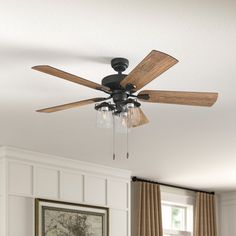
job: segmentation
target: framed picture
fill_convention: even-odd
[[[76,204],[64,202],[55,201],[43,199],[35,199],[35,228],[36,236],[108,236],[108,217],[109,213],[108,208]]]

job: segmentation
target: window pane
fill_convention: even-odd
[[[193,220],[193,206],[191,205],[181,205],[177,203],[166,202],[162,202],[162,213],[164,236],[192,236],[193,226],[192,222]]]
[[[171,206],[167,205],[162,205],[162,214],[163,228],[166,229],[171,229],[172,227],[172,219],[171,221],[172,217]]]
[[[186,213],[185,208],[181,207],[172,207],[171,211],[172,213],[172,228],[170,229],[175,230],[182,230],[182,231],[186,230],[185,221],[185,215]]]

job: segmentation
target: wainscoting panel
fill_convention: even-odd
[[[4,188],[4,169],[2,160],[0,160],[0,196],[2,196],[4,191],[3,192]]]
[[[123,210],[110,209],[110,235],[113,236],[127,236],[128,234],[129,227],[128,226],[128,216],[127,211]]]
[[[9,188],[9,192],[13,194],[30,195],[32,195],[33,191],[32,186],[33,188],[33,175],[32,166],[30,165],[14,162],[9,162],[8,167],[9,165],[8,174]]]
[[[0,196],[0,235],[4,235],[4,221],[5,223],[4,216],[5,218],[4,212],[6,212],[2,209],[4,209],[4,201],[3,196]]]
[[[8,219],[8,226],[9,224],[8,230],[9,236],[30,236],[34,235],[34,213],[33,215],[34,204],[33,199],[29,198],[22,197],[16,196],[10,196],[9,199],[8,206],[9,204]]]
[[[58,198],[59,190],[59,181],[58,183],[59,178],[59,174],[57,170],[53,169],[45,168],[41,167],[37,167],[35,172],[35,193],[37,196],[49,198]]]
[[[83,200],[83,175],[81,174],[63,171],[61,171],[60,174],[60,198],[66,201],[82,202]]]
[[[104,178],[99,177],[95,176],[91,176],[87,175],[86,177],[85,175],[84,195],[84,199],[85,203],[91,204],[102,205],[106,205],[106,179]]]
[[[0,185],[3,193],[0,197],[0,236],[30,236],[34,235],[34,202],[35,198],[44,198],[59,201],[63,201],[105,207],[109,208],[110,215],[109,220],[110,223],[109,228],[111,236],[130,236],[130,205],[129,207],[130,196],[129,192],[131,171],[118,169],[59,157],[18,149],[5,147],[4,150],[0,148],[0,152],[3,150],[5,154],[4,165],[0,164],[0,179]]]
[[[107,187],[107,195],[108,205],[111,207],[120,209],[124,209],[128,208],[128,183],[124,181],[114,180],[108,180]]]

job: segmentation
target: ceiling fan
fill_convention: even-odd
[[[57,106],[37,110],[37,112],[41,112],[48,113],[60,111],[67,109],[79,107],[90,104],[96,103],[95,108],[96,110],[105,112],[110,111],[115,115],[119,116],[121,114],[127,114],[127,110],[133,117],[130,126],[135,127],[145,124],[149,121],[140,108],[141,104],[137,101],[145,102],[158,103],[179,104],[184,105],[205,106],[210,107],[216,102],[219,93],[207,92],[194,92],[172,91],[150,90],[142,90],[136,95],[135,93],[137,92],[150,82],[176,64],[178,60],[167,54],[159,51],[153,50],[127,75],[122,73],[128,68],[129,62],[126,58],[115,58],[111,60],[111,66],[118,73],[116,74],[109,75],[102,79],[102,83],[100,84],[93,82],[72,74],[63,71],[47,65],[40,65],[32,67],[32,69],[48,74],[94,89],[99,90],[109,95],[106,97],[97,97]],[[109,99],[113,102],[104,102]]]

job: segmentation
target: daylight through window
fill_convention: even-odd
[[[162,202],[162,216],[163,222],[164,236],[192,236],[193,226],[193,206],[189,205],[181,205],[174,203],[166,202]]]

